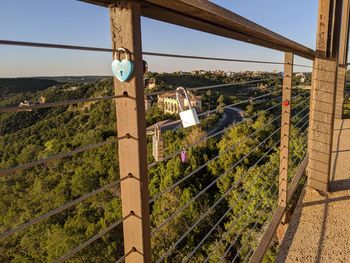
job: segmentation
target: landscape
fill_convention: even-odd
[[[198,70],[191,72],[157,73],[151,72],[145,73],[145,95],[148,157],[149,169],[149,183],[153,257],[158,258],[201,217],[201,222],[191,229],[190,233],[183,238],[166,262],[179,262],[196,248],[188,262],[217,262],[227,249],[227,241],[237,236],[237,247],[242,247],[238,257],[245,258],[267,220],[275,210],[277,196],[279,153],[278,146],[281,106],[281,78],[278,72],[231,72]],[[93,144],[117,138],[116,129],[115,105],[113,100],[89,101],[59,107],[26,109],[33,105],[83,99],[113,96],[113,79],[108,76],[92,76],[72,77],[44,77],[0,79],[1,108],[18,107],[18,112],[0,113],[0,169],[7,169]],[[119,179],[117,143],[112,143],[64,158],[44,163],[25,170],[19,170],[10,176],[1,177],[0,193],[1,199],[1,233],[10,230],[84,195]],[[103,191],[70,208],[41,221],[6,239],[0,246],[0,262],[51,262],[58,258],[122,217],[119,185],[115,184]],[[124,254],[122,226],[118,226],[71,258],[68,262],[114,262]],[[177,112],[169,113],[160,101],[171,97],[170,93],[180,86],[188,88],[192,97],[197,99],[200,125],[185,129],[175,122],[180,118]],[[291,142],[291,176],[305,155],[306,138],[300,135],[305,131],[305,112],[292,119]],[[312,75],[306,72],[293,78],[294,113],[306,107]],[[156,123],[165,124],[160,127],[163,146],[160,160],[154,160],[152,139]],[[224,211],[229,211],[229,216],[221,220],[220,226],[203,240],[204,236],[221,217]],[[273,245],[265,257],[265,262],[272,262],[276,253]],[[254,210],[256,203],[246,201],[253,197],[262,204]],[[180,179],[189,177],[174,188],[169,188]],[[180,158],[180,151],[185,151],[186,161]],[[222,195],[221,204],[211,208]],[[232,188],[233,182],[239,182],[239,186]],[[208,190],[201,195],[196,194],[204,189]],[[245,232],[240,231],[243,225],[247,227]],[[247,212],[240,217],[243,207]]]

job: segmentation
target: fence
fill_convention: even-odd
[[[64,254],[53,260],[59,262],[67,261],[87,247],[110,232],[123,237],[118,243],[124,250],[124,254],[118,257],[116,262],[154,262],[235,262],[259,262],[265,254],[281,221],[284,222],[288,206],[302,179],[308,161],[307,146],[307,137],[310,115],[310,92],[305,85],[296,85],[293,70],[295,66],[312,69],[326,71],[322,66],[308,66],[293,63],[294,54],[313,60],[316,52],[280,36],[239,16],[208,2],[200,5],[194,1],[122,1],[110,6],[113,49],[4,40],[0,40],[0,44],[44,48],[69,49],[112,53],[122,46],[130,50],[135,64],[135,75],[130,81],[122,84],[115,81],[115,95],[44,103],[36,105],[19,107],[15,106],[0,108],[0,114],[15,114],[22,111],[47,109],[91,102],[111,101],[116,104],[118,135],[102,141],[40,159],[14,165],[0,170],[1,177],[15,176],[27,170],[59,160],[73,158],[79,154],[113,144],[118,142],[120,178],[102,185],[97,189],[43,212],[5,229],[0,237],[1,241],[9,240],[23,231],[78,205],[99,194],[120,187],[120,191],[111,197],[120,197],[122,212],[120,217],[95,233],[75,247],[69,247]],[[268,83],[272,84],[267,91],[259,91],[253,96],[198,114],[202,123],[207,117],[237,107],[245,109],[245,117],[226,128],[208,134],[202,133],[188,144],[177,143],[178,148],[166,148],[164,160],[147,162],[147,145],[144,103],[142,55],[186,59],[284,65],[284,75],[239,82],[235,82],[188,88],[194,92],[202,92],[213,89],[223,91],[234,88]],[[285,52],[285,61],[266,61],[208,57],[148,52],[141,51],[140,20],[141,15],[262,46]],[[179,155],[183,151],[187,151],[187,163],[181,163]],[[85,2],[108,6],[109,1],[89,1]],[[185,137],[199,128],[193,128],[188,131],[178,130]],[[166,170],[174,172],[174,177],[166,179]],[[165,124],[169,126],[180,124],[180,119]],[[258,112],[249,112],[248,107],[258,107]],[[153,96],[165,93],[160,91],[147,94]],[[168,136],[177,136],[174,131]],[[212,151],[212,145],[219,145]]]

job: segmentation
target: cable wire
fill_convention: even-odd
[[[300,130],[300,131],[309,123],[309,119],[299,128]],[[303,133],[304,135],[305,130]]]
[[[279,115],[268,123],[262,127],[242,139],[238,142],[231,146],[230,147],[213,158],[207,161],[207,162],[196,169],[189,174],[179,180],[175,183],[153,197],[150,201],[150,203],[151,203],[157,200],[161,196],[165,193],[170,191],[180,184],[205,167],[212,162],[236,147],[255,134],[268,126],[281,117],[281,115]],[[272,135],[276,133],[276,131],[272,134]]]
[[[295,128],[298,124],[299,126],[299,123],[303,121],[305,118],[309,116],[309,112],[307,112],[304,117],[303,117],[295,124],[294,125]],[[294,116],[295,117],[298,115]]]
[[[282,92],[282,90],[277,90],[279,91],[275,91],[265,94],[255,97],[253,97],[249,99],[241,101],[237,103],[229,104],[231,105],[226,105],[222,107],[223,109],[228,108],[235,107],[242,104],[249,103],[258,99],[267,97],[272,95],[273,94],[277,94]],[[213,110],[204,112],[198,115],[200,116],[205,115],[216,112],[218,110],[216,109]]]
[[[203,215],[196,221],[196,223],[191,226],[176,242],[172,245],[170,249],[168,249],[166,253],[157,260],[156,263],[160,262],[168,256],[175,248],[187,235],[189,233],[205,218],[208,214],[212,212],[215,207],[230,193],[232,189],[238,185],[243,178],[243,174],[237,183],[229,188]],[[249,168],[244,174],[245,175],[254,167],[265,157],[263,155],[256,163],[250,167]],[[273,149],[275,149],[273,145],[268,152]],[[280,141],[280,140],[275,144],[276,146]],[[218,177],[218,178],[222,178],[221,177],[223,174]],[[223,173],[226,174],[227,172]],[[265,155],[266,157],[266,152]]]
[[[203,262],[204,263],[208,262],[210,258],[211,255],[215,252],[217,248],[219,243],[221,243],[224,239],[230,232],[233,228],[238,220],[240,219],[243,214],[248,208],[249,207],[245,207],[235,219],[233,223],[231,223],[227,231],[223,234],[218,243],[217,242],[214,248],[211,252]],[[257,206],[255,208],[252,213],[252,216],[254,213],[261,204],[263,200],[262,198],[261,200]],[[278,171],[278,169],[276,168],[272,171]],[[272,184],[269,189],[270,190],[274,184]],[[220,259],[222,260],[225,256],[224,256]],[[277,187],[276,192],[278,189]]]
[[[278,78],[269,78],[254,80],[249,81],[233,82],[221,84],[212,85],[195,87],[191,88],[186,88],[186,90],[190,91],[194,91],[207,89],[220,88],[230,86],[242,85],[254,83],[257,83],[270,80],[277,80],[282,78],[280,77],[276,77]],[[168,93],[172,93],[175,94],[176,91],[174,90],[163,90],[165,91],[161,91],[149,93],[147,95],[151,96],[164,94]]]
[[[308,95],[310,96],[310,91],[307,90],[307,91],[301,93],[292,97],[291,96],[292,101],[301,96],[307,93],[309,93]]]
[[[105,48],[85,46],[72,45],[68,45],[52,43],[27,42],[24,41],[0,40],[0,45],[22,46],[29,47],[50,48],[59,49],[80,50],[84,51],[105,52],[118,52],[118,49]],[[231,58],[209,57],[201,56],[183,55],[167,53],[147,52],[142,52],[143,55],[148,56],[170,57],[175,58],[193,59],[204,60],[213,60],[218,61],[237,62],[249,63],[266,64],[285,65],[290,65],[290,63],[279,62],[277,61],[254,60]],[[323,69],[314,67],[309,65],[297,64],[292,64],[293,66],[317,69],[325,71],[330,71]],[[333,70],[329,72],[334,72]]]
[[[230,246],[229,249],[234,245],[238,238],[242,233],[243,229],[244,229],[249,226],[249,220],[247,220],[247,222],[236,237],[235,239]],[[235,261],[238,256],[243,248],[244,247],[245,247],[247,243],[246,243],[237,251],[236,255],[231,262],[231,263]],[[265,217],[266,210],[271,207],[266,206],[263,210],[260,217],[259,216],[260,221],[264,215]],[[256,221],[252,228],[250,229],[255,229],[256,225],[257,227],[258,220],[256,220]],[[278,189],[278,187],[273,194],[274,196],[277,193]],[[254,215],[255,210],[249,218],[250,219],[252,215]],[[220,263],[222,260],[221,258]],[[229,251],[228,249],[227,253]]]
[[[207,263],[209,261],[211,254],[215,252],[217,248],[219,243],[221,243],[224,239],[230,232],[232,228],[233,228],[235,224],[238,219],[236,219],[230,226],[227,231],[223,234],[219,241],[215,246],[211,252],[204,261],[203,263]],[[272,172],[273,175],[273,172],[277,171],[278,172],[279,167],[275,167],[275,168]],[[242,211],[241,214],[236,218],[238,218],[242,215]]]
[[[20,170],[26,170],[35,166],[49,162],[56,160],[59,160],[67,157],[71,157],[72,155],[90,150],[114,143],[119,140],[122,139],[127,138],[127,136],[123,136],[121,137],[117,137],[99,143],[93,144],[88,145],[68,152],[62,153],[57,154],[43,159],[26,163],[10,168],[2,169],[0,171],[0,177],[3,176],[13,173],[14,173]]]
[[[230,246],[228,248],[225,252],[220,259],[218,263],[221,263],[226,256],[227,254],[235,243],[240,235],[241,235],[244,229],[248,226],[250,222],[249,221],[252,217],[256,211],[262,203],[263,199],[259,202],[259,204],[253,211],[242,228],[240,230],[233,242],[230,242]],[[271,208],[267,206],[267,207],[264,208],[264,212],[268,209],[266,208]],[[275,193],[274,191],[273,196],[278,190],[278,188],[276,188]],[[264,215],[264,213],[261,214]]]
[[[45,43],[31,42],[18,41],[6,40],[0,40],[0,44],[3,45],[21,46],[32,47],[50,48],[61,49],[82,50],[86,51],[105,52],[119,52],[115,49],[83,46],[72,45],[54,44]],[[265,64],[272,64],[279,65],[290,64],[288,63],[273,61],[252,60],[244,59],[230,58],[208,57],[200,56],[182,55],[165,53],[147,52],[142,52],[143,55],[148,56],[173,57],[172,58],[194,59],[203,60],[213,60],[218,61],[237,62],[252,63]]]
[[[309,101],[310,98],[309,97],[307,98],[306,99],[301,101],[297,104],[292,106],[291,109],[292,110],[298,107],[304,103],[308,101]],[[309,108],[309,105],[306,107]]]
[[[92,237],[82,244],[72,250],[54,261],[54,263],[58,263],[63,262],[68,259],[70,258],[78,252],[80,251],[89,245],[96,240],[100,238],[107,233],[119,225],[126,219],[132,215],[134,215],[131,213],[126,216],[122,218],[108,227],[103,230],[99,233]]]
[[[227,253],[235,243],[237,240],[237,239],[241,233],[242,232],[242,228],[240,232],[236,237],[234,241],[233,241],[228,249],[225,254],[226,255]],[[231,262],[234,262],[240,253],[241,251],[247,244],[245,244],[237,251],[236,255]],[[265,214],[265,213],[267,206],[264,210],[264,213],[260,216],[260,220]],[[253,230],[257,225],[258,221],[257,220],[252,228]],[[248,258],[250,253],[251,253],[249,250],[248,256]],[[304,157],[306,156],[306,152],[304,156]],[[277,188],[276,190],[275,194],[277,192]],[[249,225],[244,226],[246,227]],[[220,261],[221,263],[221,260]]]
[[[3,232],[0,236],[0,240],[3,240],[10,236],[23,230],[41,221],[59,213],[80,203],[87,199],[112,187],[117,185],[121,182],[121,178],[104,186],[94,191],[82,196],[79,198],[67,203],[40,216],[28,222],[18,226],[14,228],[9,231]]]
[[[162,160],[157,162],[154,162],[148,165],[148,168],[150,168],[154,166],[159,163],[166,161],[180,154],[183,150],[183,149],[187,150],[190,148],[206,141],[209,139],[213,138],[225,132],[227,130],[223,129],[222,130],[215,133],[209,136],[204,137],[203,139],[199,140],[193,144],[185,147],[183,147],[179,150],[172,153],[167,156]],[[229,127],[231,128],[240,125],[248,121],[248,120],[252,120],[256,117],[260,116],[261,114],[269,111],[277,107],[281,107],[280,103],[277,104],[267,109],[265,109],[262,111],[261,111],[253,116],[248,118],[246,118],[242,121],[234,124]]]
[[[293,120],[297,117],[307,109],[309,109],[309,106],[308,106],[304,108],[291,118],[291,120]]]
[[[131,250],[115,262],[116,263],[126,262],[125,261],[126,257],[130,255],[132,253],[136,251],[136,249],[133,249]]]
[[[50,107],[67,106],[81,103],[90,102],[95,102],[108,100],[112,100],[118,98],[123,97],[125,96],[104,96],[106,97],[88,98],[80,99],[56,102],[37,104],[36,104],[28,106],[21,106],[4,108],[0,108],[0,113],[7,113],[14,112],[29,111],[37,109],[52,108]]]
[[[264,97],[270,96],[275,93],[277,93],[277,94],[282,92],[282,90],[278,90],[280,91],[275,91],[256,97],[251,98],[240,102],[228,105],[223,106],[222,109],[230,108],[235,107],[239,105],[251,102]],[[198,114],[199,117],[208,115],[214,113],[218,111],[218,109],[216,109],[208,111]],[[177,120],[175,120],[162,125],[161,127],[165,127],[179,123],[181,123],[181,120],[179,119]]]
[[[188,254],[184,260],[182,260],[182,263],[185,263],[189,261],[190,259],[200,247],[203,243],[211,234],[216,228],[223,220],[226,216],[232,209],[232,207],[230,207],[225,213],[217,222],[211,229],[202,239],[192,251]],[[248,208],[248,206],[247,206],[240,212],[242,213],[235,218],[240,218],[240,217]],[[247,188],[244,188],[244,191],[241,195],[249,189],[250,189],[253,184],[249,184],[251,185]],[[253,195],[251,199],[252,199],[260,192],[256,191],[254,195]],[[256,175],[256,178],[254,182],[255,183],[257,179],[262,172],[261,171],[257,177]],[[264,186],[266,185],[268,181],[267,181],[262,185]],[[269,178],[270,180],[273,174],[271,174]],[[274,170],[277,171],[277,169]]]

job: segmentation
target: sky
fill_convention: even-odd
[[[110,27],[108,10],[105,8],[72,0],[0,0],[0,39],[101,47],[111,48]],[[213,35],[165,23],[142,17],[142,45],[144,51],[244,59],[283,61],[284,53]],[[84,51],[10,46],[0,45],[0,77],[84,75],[111,75],[110,65],[112,57],[110,53]],[[213,2],[226,8],[271,30],[311,48],[315,49],[318,0],[214,0]],[[283,70],[280,66],[273,65],[181,59],[153,57],[143,57],[148,63],[150,70],[160,72],[187,71],[198,69],[234,71],[255,70]],[[295,61],[302,64],[311,65],[310,61],[296,57]],[[295,68],[295,71],[306,70],[302,68]]]

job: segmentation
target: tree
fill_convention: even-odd
[[[217,107],[217,111],[220,113],[223,113],[225,104],[225,97],[222,95],[220,95],[217,101],[218,105]]]

